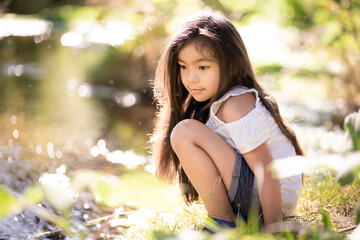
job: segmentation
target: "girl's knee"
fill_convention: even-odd
[[[203,124],[202,123],[196,120],[192,119],[187,119],[180,121],[173,129],[170,138],[170,140],[171,144],[174,149],[178,147],[182,144],[187,143],[190,141],[193,141],[194,134],[194,130],[200,126],[199,124]]]

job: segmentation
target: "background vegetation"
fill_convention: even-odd
[[[243,1],[221,0],[145,0],[118,0],[114,1],[88,0],[59,1],[51,0],[5,0],[0,2],[0,215],[0,239],[31,239],[216,239],[338,239],[359,237],[359,227],[353,232],[359,221],[359,131],[360,121],[359,112],[346,117],[360,108],[360,2],[352,0],[297,1],[287,0],[253,0]],[[201,203],[190,206],[183,206],[178,189],[151,177],[153,170],[148,154],[147,141],[153,126],[154,108],[149,80],[153,79],[157,61],[167,38],[189,14],[200,10],[218,11],[234,23],[242,36],[259,79],[273,91],[279,103],[282,114],[292,121],[308,158],[292,163],[297,169],[281,166],[279,174],[294,171],[306,171],[306,177],[297,215],[289,223],[289,227],[276,236],[264,234],[257,224],[241,226],[236,230],[223,230],[211,237],[192,229],[201,229],[206,221],[206,213]]]

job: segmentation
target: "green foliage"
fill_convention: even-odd
[[[344,128],[349,131],[353,144],[353,149],[359,151],[360,151],[360,109],[358,112],[354,112],[346,116],[344,123]],[[339,180],[338,180],[341,185],[349,185],[353,183],[354,182],[358,182],[360,177],[360,164],[350,169],[342,175],[340,176]],[[360,200],[359,200],[355,208],[356,220],[355,218],[356,224],[360,224]]]
[[[179,189],[175,189],[165,182],[159,180],[148,174],[137,172],[125,174],[119,177],[98,171],[79,170],[74,175],[71,182],[74,190],[77,192],[81,192],[85,190],[90,190],[95,197],[96,195],[99,202],[111,207],[118,207],[123,204],[128,202],[135,203],[139,206],[143,206],[153,208],[159,210],[173,210],[174,208],[179,207],[182,201],[181,195]]]
[[[290,8],[293,14],[292,13],[291,21],[293,25],[294,23],[297,27],[302,28],[308,28],[314,25],[312,17],[313,13],[314,10],[315,12],[313,1],[307,0],[301,1],[285,0],[285,4],[287,4]]]
[[[340,97],[347,100],[347,107],[351,110],[358,108],[360,103],[357,97],[360,92],[359,78],[360,66],[359,55],[360,57],[360,1],[323,0],[319,1],[306,0],[300,1],[284,0],[285,5],[289,8],[287,10],[293,14],[283,14],[282,22],[289,26],[296,27],[300,33],[299,47],[305,46],[305,50],[311,52],[318,63],[323,69],[318,72],[325,72],[329,71],[337,75],[336,77],[330,77],[327,78],[331,85],[333,93],[329,94],[330,97]],[[329,63],[337,62],[341,67],[341,71],[329,68]],[[327,52],[327,56],[324,56],[323,52]],[[312,38],[317,40],[312,42]]]
[[[272,74],[279,73],[283,68],[283,66],[278,64],[271,64],[269,65],[261,66],[256,69],[259,73],[260,74]]]
[[[41,187],[38,185],[33,185],[35,186],[30,186],[22,196],[16,196],[12,194],[6,189],[4,188],[0,188],[0,219],[4,216],[9,214],[13,214],[19,212],[25,208],[25,207],[35,203],[38,203],[42,201],[44,197],[43,194]]]
[[[332,226],[329,215],[329,211],[325,209],[322,209],[321,212],[322,213],[324,226],[329,229],[332,229]]]
[[[4,215],[11,214],[17,212],[21,210],[21,203],[18,198],[10,193],[4,188],[0,188],[0,220]]]
[[[26,191],[24,195],[24,198],[26,202],[28,205],[41,202],[44,198],[44,194],[40,185],[36,184],[37,185],[30,186]]]
[[[359,165],[350,169],[339,177],[338,181],[342,186],[349,185],[353,182],[357,180],[359,178],[360,174],[360,165]]]
[[[356,206],[355,209],[356,217],[356,221],[355,219],[356,224],[360,224],[360,201],[359,201]]]
[[[351,137],[353,142],[353,149],[356,150],[360,151],[360,109],[358,112],[354,112],[346,116],[344,123],[344,128],[349,131]]]
[[[155,239],[160,240],[164,240],[175,237],[175,235],[170,233],[168,233],[161,231],[154,231],[153,234]]]
[[[240,1],[224,0],[218,0],[219,3],[226,9],[230,12],[238,11],[241,12],[245,12],[254,10],[256,6],[257,0]],[[214,0],[213,2],[215,2]]]

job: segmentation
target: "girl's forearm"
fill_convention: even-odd
[[[244,154],[245,159],[257,178],[259,196],[264,218],[265,229],[273,223],[280,222],[282,221],[282,202],[280,188],[280,184],[279,180],[272,177],[272,173],[267,170],[267,166],[272,162],[272,155],[268,146],[266,142],[250,152]]]
[[[264,169],[263,179],[258,179],[258,183],[259,195],[262,208],[264,217],[264,221],[265,229],[266,230],[268,226],[274,223],[280,222],[283,220],[282,211],[282,204],[280,188],[280,183],[278,179],[272,178],[271,174]]]

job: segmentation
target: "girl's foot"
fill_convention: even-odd
[[[202,231],[210,233],[214,233],[213,229],[214,230],[218,228],[236,228],[236,226],[235,222],[231,222],[224,220],[219,219],[211,217],[210,219],[212,219],[216,224],[216,226],[213,225],[215,224],[210,224],[213,226],[208,226],[211,228],[209,228],[206,226],[204,227]]]

